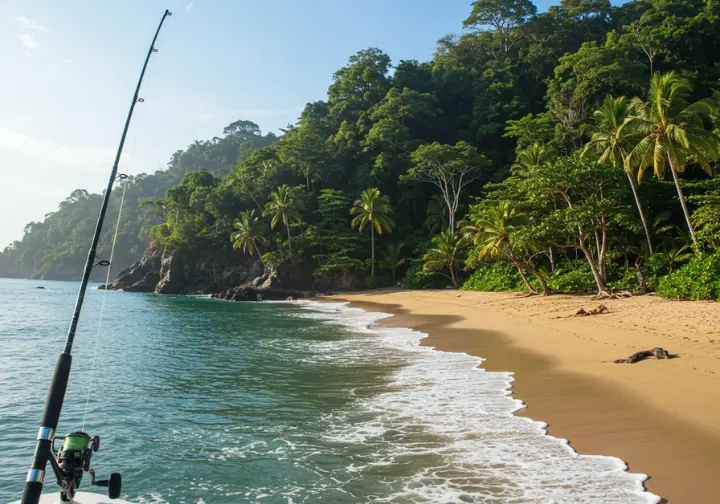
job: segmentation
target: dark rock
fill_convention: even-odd
[[[359,290],[364,286],[365,274],[361,272],[346,271],[336,274],[324,276],[315,282],[313,289],[318,291],[339,290]]]
[[[278,290],[283,288],[283,283],[278,277],[277,273],[272,273],[259,287],[260,289],[265,290]]]
[[[254,279],[263,276],[266,270],[266,265],[260,260],[256,260],[252,265],[247,275],[247,280]]]
[[[176,294],[183,293],[185,288],[187,287],[188,279],[187,271],[181,255],[177,250],[168,250],[162,256],[160,260],[160,267],[159,280],[156,285],[154,291],[157,294]]]
[[[651,350],[637,352],[633,354],[626,359],[619,359],[614,362],[619,363],[635,363],[639,361],[644,360],[651,357],[655,357],[657,359],[670,359],[671,357],[669,353],[664,349],[660,347],[656,347]]]
[[[123,290],[131,292],[153,292],[159,279],[159,268],[160,250],[152,244],[145,252],[140,260],[129,267],[119,272],[114,280],[108,288],[116,290]]]

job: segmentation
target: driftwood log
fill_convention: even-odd
[[[575,314],[575,317],[587,316],[598,315],[602,314],[609,313],[609,311],[607,307],[601,304],[597,307],[587,312],[584,308],[580,308]]]
[[[668,352],[662,348],[658,347],[649,350],[637,352],[626,359],[619,359],[614,362],[617,363],[633,363],[649,358],[654,357],[657,359],[669,359],[670,357]]]

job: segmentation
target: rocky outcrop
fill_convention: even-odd
[[[118,290],[123,290],[129,292],[154,292],[156,286],[160,278],[160,258],[161,250],[152,244],[144,253],[140,260],[129,267],[119,272],[115,279],[108,288]]]
[[[157,294],[211,294],[219,299],[240,300],[285,300],[289,297],[298,298],[304,297],[302,293],[314,290],[325,291],[332,289],[339,290],[357,289],[362,287],[364,278],[360,275],[349,273],[339,274],[319,279],[312,278],[312,265],[302,264],[286,264],[280,265],[264,264],[258,259],[230,250],[212,248],[192,251],[173,248],[164,248],[151,244],[138,262],[120,272],[108,288],[136,292],[153,292]]]
[[[248,256],[222,250],[211,252],[181,250],[169,248],[164,249],[152,244],[145,252],[141,260],[119,273],[111,285],[110,289],[120,289],[132,292],[153,292],[159,294],[209,294],[240,285],[264,273],[262,262]]]
[[[364,287],[365,275],[359,272],[342,272],[336,274],[323,277],[317,280],[314,284],[314,289],[322,292],[332,290],[359,290]]]
[[[302,292],[279,288],[271,288],[254,287],[251,285],[244,285],[237,287],[223,290],[220,292],[211,296],[215,298],[233,301],[283,301],[291,299],[300,299],[304,297]]]

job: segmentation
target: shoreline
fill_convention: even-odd
[[[521,298],[514,294],[449,291],[377,291],[365,293],[338,295],[324,301],[348,301],[352,307],[394,315],[379,322],[382,327],[406,327],[428,334],[420,344],[442,351],[465,353],[483,358],[482,367],[490,371],[513,371],[512,396],[523,401],[526,407],[515,414],[548,423],[547,434],[566,439],[579,454],[616,456],[626,462],[629,472],[647,474],[646,488],[669,502],[696,504],[715,501],[720,493],[720,484],[715,477],[720,471],[720,430],[717,420],[720,415],[720,344],[715,346],[714,334],[720,339],[720,304],[672,302],[648,296],[602,302],[611,309],[608,315],[567,319],[554,314],[575,311],[584,304],[587,310],[600,303],[589,296],[562,296]],[[647,336],[637,322],[638,317],[616,315],[642,308],[661,326],[670,318],[693,328],[682,337],[660,332],[651,324],[649,330],[657,343],[646,348]],[[619,365],[611,361],[657,345],[681,355],[677,359]],[[676,339],[697,343],[680,347]],[[659,309],[665,316],[654,313]]]

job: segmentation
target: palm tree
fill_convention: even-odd
[[[440,195],[435,194],[428,200],[428,204],[426,214],[425,226],[427,227],[431,236],[437,232],[446,229],[448,217],[447,213],[447,209],[444,201]]]
[[[380,265],[392,271],[393,284],[396,284],[396,269],[404,264],[406,259],[402,257],[402,249],[405,243],[401,241],[397,245],[393,244],[389,245],[384,257],[380,262]]]
[[[439,272],[446,268],[451,272],[449,277],[452,283],[453,287],[458,288],[458,278],[457,271],[462,265],[464,261],[463,250],[467,244],[465,237],[460,233],[454,234],[449,227],[431,239],[435,247],[429,249],[424,256],[424,270]]]
[[[262,262],[262,257],[258,245],[266,245],[267,241],[262,235],[262,225],[254,209],[241,212],[240,216],[232,225],[238,230],[232,233],[230,237],[234,249],[242,249],[242,251],[252,256],[254,250],[258,255]]]
[[[698,164],[708,173],[712,174],[711,160],[717,159],[720,146],[720,139],[715,133],[705,130],[702,119],[711,115],[718,108],[712,99],[705,99],[691,104],[687,102],[692,87],[686,80],[671,72],[664,75],[654,74],[651,80],[647,103],[637,98],[631,102],[632,115],[631,120],[632,128],[642,137],[626,158],[626,169],[639,168],[638,177],[639,182],[647,168],[652,165],[656,177],[660,178],[664,176],[666,162],[669,164],[685,218],[694,246],[698,247],[697,239],[677,173],[683,172],[687,164],[693,163]]]
[[[449,218],[446,203],[441,195],[435,194],[428,201],[425,224],[431,237],[437,233],[446,229],[448,225],[448,220]],[[466,205],[458,204],[457,213],[462,215]]]
[[[694,253],[689,245],[685,244],[678,248],[674,248],[663,252],[660,252],[654,256],[650,262],[650,265],[656,268],[662,268],[666,270],[668,274],[673,272],[674,268],[675,268],[693,257]]]
[[[296,197],[292,188],[285,183],[275,191],[270,194],[270,200],[265,205],[265,209],[263,212],[263,217],[268,216],[272,216],[271,229],[274,229],[278,222],[282,221],[286,228],[288,239],[288,246],[292,257],[290,227],[290,223],[302,224],[302,220],[299,213],[300,207],[299,201]]]
[[[515,226],[524,216],[513,207],[510,201],[502,201],[484,208],[479,205],[471,207],[470,223],[464,227],[463,234],[473,239],[474,244],[481,247],[480,256],[503,256],[517,269],[525,285],[532,294],[536,293],[535,289],[531,286],[525,275],[525,271],[529,271],[539,282],[544,294],[550,293],[546,281],[539,271],[528,262],[521,260],[514,251],[511,242],[511,234],[516,230]]]
[[[517,175],[523,177],[527,176],[532,169],[538,166],[544,165],[545,163],[549,162],[555,153],[554,149],[548,146],[540,144],[536,142],[518,153],[516,157],[516,162],[511,167],[511,171],[513,175]]]
[[[350,211],[350,215],[358,215],[351,221],[351,226],[361,232],[369,223],[371,232],[371,276],[374,277],[375,255],[375,241],[374,243],[375,232],[381,235],[383,231],[391,232],[395,222],[388,216],[393,212],[387,197],[381,194],[379,189],[375,188],[370,188],[361,193],[360,199],[356,200],[353,207]]]
[[[602,152],[599,161],[624,170],[629,181],[646,236],[649,253],[653,255],[653,248],[648,224],[638,195],[636,183],[632,171],[626,165],[626,160],[633,147],[633,133],[628,125],[630,121],[629,106],[624,97],[614,98],[608,94],[599,109],[593,113],[596,120],[596,127],[591,139],[585,147],[583,154],[592,149]]]

